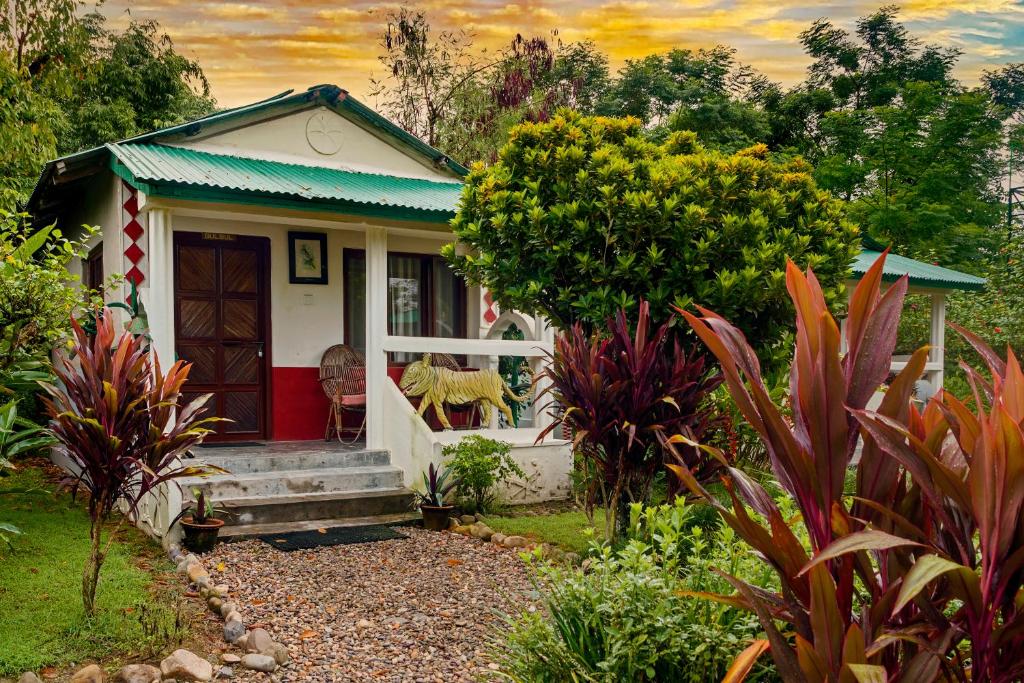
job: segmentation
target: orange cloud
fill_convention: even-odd
[[[824,8],[810,0],[421,0],[405,4],[427,12],[433,31],[464,30],[471,34],[476,47],[491,52],[504,48],[516,34],[549,36],[556,28],[561,41],[592,40],[608,54],[613,71],[627,60],[677,47],[696,48],[725,44],[735,47],[740,60],[787,84],[801,80],[808,62],[797,41],[797,34],[825,11],[838,24],[850,28],[857,17],[875,11],[883,0],[853,0]],[[378,58],[386,14],[400,5],[393,0],[246,0],[202,3],[197,13],[182,13],[183,0],[143,0],[143,4],[130,4],[132,19],[158,19],[182,53],[200,62],[209,77],[220,104],[227,106],[248,102],[290,87],[303,88],[313,83],[335,82],[366,100],[372,75],[382,75]],[[1005,35],[1008,22],[1024,28],[1024,8],[1018,0],[902,0],[902,17],[924,40],[956,45],[965,51],[960,73],[969,78],[993,63],[1024,60],[1024,47]],[[132,0],[108,0],[102,9],[120,26],[129,19],[124,13]]]

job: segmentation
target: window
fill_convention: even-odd
[[[104,280],[103,263],[103,247],[102,243],[92,248],[83,262],[82,283],[88,288],[92,290],[102,290]]]
[[[466,288],[462,279],[455,275],[440,256],[398,253],[388,253],[387,329],[389,334],[401,336],[463,338],[466,330]],[[345,339],[348,344],[360,350],[365,350],[365,291],[366,275],[365,254],[363,250],[345,249],[343,253],[343,288]],[[407,362],[414,359],[411,354],[393,354],[392,361]]]

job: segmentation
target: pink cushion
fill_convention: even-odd
[[[340,396],[340,401],[341,405],[349,407],[364,407],[366,404],[366,396],[364,392],[360,394],[348,394]]]

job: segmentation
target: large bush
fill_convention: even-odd
[[[976,371],[967,373],[973,396],[986,398],[972,409],[947,392],[936,395],[921,412],[911,400],[914,383],[924,370],[928,348],[918,349],[891,383],[875,412],[864,409],[886,378],[908,283],[905,276],[880,293],[884,256],[875,263],[853,292],[843,333],[828,311],[814,275],[790,266],[787,280],[797,311],[797,340],[791,376],[791,416],[787,419],[769,396],[751,350],[735,327],[709,310],[685,317],[720,362],[728,389],[742,415],[764,440],[774,476],[801,512],[794,517],[781,510],[757,481],[730,467],[723,478],[731,497],[731,506],[721,504],[685,467],[672,467],[693,493],[717,507],[725,522],[774,568],[783,590],[770,594],[735,577],[728,579],[738,594],[725,599],[747,606],[759,616],[780,674],[786,681],[1018,681],[1024,674],[1024,608],[1019,598],[1024,592],[1024,539],[1020,534],[1024,518],[1024,373],[1011,351],[1004,361],[971,332],[959,330],[984,359],[990,378]],[[844,334],[846,354],[839,354]]]
[[[85,301],[77,278],[68,273],[67,266],[74,257],[83,255],[85,248],[84,240],[92,234],[93,229],[87,229],[82,240],[67,240],[57,229],[47,228],[28,234],[27,216],[0,211],[0,375],[19,362],[27,359],[45,360],[53,347],[69,337],[71,317]]]
[[[502,673],[514,681],[539,682],[586,681],[608,683],[623,681],[664,681],[701,683],[722,680],[731,662],[761,632],[756,619],[742,609],[701,599],[693,593],[727,590],[729,586],[716,570],[721,569],[767,587],[773,586],[771,570],[757,557],[745,551],[735,533],[727,527],[709,533],[702,529],[698,506],[687,506],[680,498],[675,504],[651,508],[635,507],[631,541],[617,553],[607,546],[589,561],[588,571],[547,565],[539,568],[545,610],[512,616],[508,631],[495,646]],[[775,680],[772,670],[756,669],[749,680]]]
[[[807,164],[797,159],[778,163],[768,157],[767,148],[759,145],[728,156],[701,148],[692,132],[674,132],[662,146],[646,140],[639,120],[582,116],[562,111],[548,122],[516,126],[493,167],[476,166],[468,176],[458,214],[451,224],[459,244],[448,245],[443,252],[457,271],[490,290],[502,307],[542,313],[564,330],[579,320],[587,330],[599,326],[621,308],[634,312],[639,299],[649,300],[655,323],[668,319],[670,303],[684,308],[696,301],[736,320],[757,349],[784,338],[791,312],[785,289],[785,259],[814,268],[830,302],[838,302],[849,265],[858,248],[857,229],[845,219],[843,204],[816,187]]]
[[[555,420],[540,433],[542,437],[560,427],[569,427],[585,481],[587,512],[591,515],[596,504],[605,507],[606,538],[617,542],[627,526],[630,502],[647,502],[656,473],[664,470],[665,454],[663,441],[678,433],[693,439],[701,439],[717,421],[704,399],[722,382],[719,373],[709,369],[701,355],[684,351],[678,340],[669,337],[671,319],[652,330],[647,302],[640,302],[635,334],[630,332],[626,311],[620,309],[601,332],[586,336],[579,322],[557,338],[552,356],[542,376],[551,382],[541,395],[550,397]],[[676,461],[694,469],[702,481],[716,477],[719,463],[692,449]]]

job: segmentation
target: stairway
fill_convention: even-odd
[[[230,473],[180,480],[186,505],[194,501],[193,488],[203,489],[214,507],[227,511],[217,515],[227,521],[221,532],[222,537],[242,536],[329,527],[402,522],[415,517],[411,509],[412,493],[404,487],[402,470],[391,465],[389,452],[330,442],[312,441],[308,442],[272,442],[268,444],[194,449],[198,460],[226,469]]]

